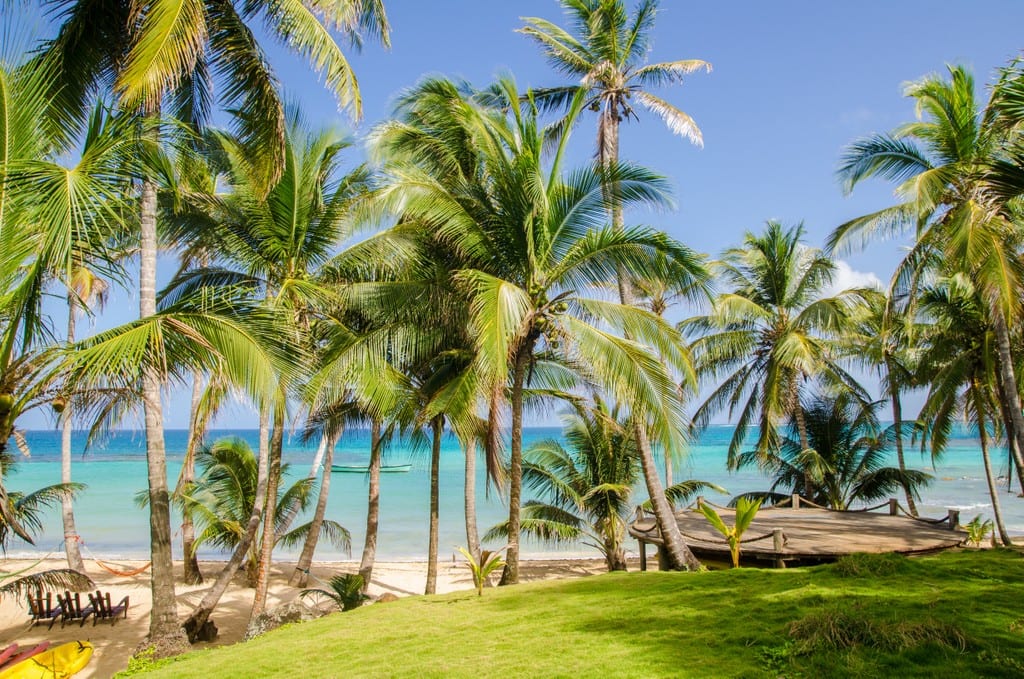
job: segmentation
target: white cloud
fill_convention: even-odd
[[[881,281],[875,273],[858,271],[854,269],[844,260],[835,260],[836,267],[831,285],[823,291],[825,295],[834,295],[846,289],[862,287],[868,287],[882,290],[883,286]]]

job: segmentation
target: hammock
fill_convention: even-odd
[[[73,540],[78,542],[84,550],[89,553],[89,558],[92,560],[102,569],[113,575],[123,577],[131,577],[142,573],[151,567],[152,561],[148,562],[142,566],[131,570],[120,570],[113,568],[118,564],[112,564],[104,561],[95,556],[81,538],[79,535],[65,535],[66,540]]]
[[[140,574],[150,568],[152,562],[148,562],[139,568],[124,571],[115,569],[102,560],[92,557],[92,560],[102,569],[116,576],[129,577]]]

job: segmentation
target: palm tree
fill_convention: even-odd
[[[870,294],[865,297],[866,303],[855,311],[854,320],[844,340],[851,355],[868,367],[874,368],[878,372],[882,387],[887,395],[890,404],[893,421],[898,468],[905,471],[907,467],[904,453],[903,418],[901,395],[903,391],[916,387],[916,362],[919,352],[912,343],[917,329],[905,302],[901,303],[890,294]],[[918,514],[914,495],[907,489],[905,496],[909,512],[914,516]]]
[[[1010,448],[1024,483],[1024,424],[1014,362],[1010,324],[1019,316],[1022,285],[1021,241],[1014,207],[1024,189],[1024,183],[1006,181],[1020,165],[1012,154],[1019,118],[1007,121],[1007,110],[1024,86],[1019,63],[1006,71],[983,108],[978,105],[973,76],[962,66],[948,66],[948,79],[935,74],[909,84],[904,92],[916,102],[919,120],[902,125],[890,133],[874,135],[854,142],[845,152],[839,171],[847,192],[867,178],[877,177],[896,182],[900,203],[840,225],[830,237],[830,248],[844,249],[879,236],[914,231],[917,243],[896,273],[905,280],[921,278],[922,268],[938,264],[939,275],[966,273],[985,302],[996,340],[997,369],[996,378],[1001,398],[1005,400],[1006,429],[1018,440]]]
[[[58,162],[70,149],[61,114],[47,95],[54,81],[54,65],[45,59],[33,64],[10,63],[0,59],[0,109],[8,112],[4,119],[4,142],[0,147],[0,453],[6,451],[12,435],[22,447],[24,442],[15,426],[19,417],[29,410],[51,404],[61,409],[74,395],[52,366],[55,351],[41,304],[49,284],[55,281],[70,290],[87,251],[91,268],[103,278],[116,275],[108,245],[124,227],[122,192],[128,157],[123,126],[106,125],[102,115],[93,114],[82,153],[71,167]],[[4,489],[0,478],[0,515],[19,536],[31,542],[31,537],[8,512]]]
[[[688,369],[688,359],[675,333],[652,313],[592,297],[593,289],[607,283],[618,267],[635,274],[649,268],[655,253],[664,253],[698,277],[702,270],[699,256],[661,234],[638,228],[623,230],[601,228],[611,198],[631,204],[661,202],[665,193],[660,177],[631,166],[583,168],[563,177],[560,164],[566,140],[563,136],[548,168],[542,161],[545,134],[537,122],[535,105],[517,106],[520,96],[511,80],[500,81],[490,92],[504,106],[498,110],[476,103],[473,96],[448,81],[427,80],[401,99],[401,120],[384,125],[374,133],[376,153],[384,158],[384,185],[378,194],[379,206],[401,208],[403,221],[418,225],[456,257],[450,274],[453,285],[469,298],[470,328],[475,341],[473,369],[441,391],[439,398],[450,403],[454,395],[467,399],[481,398],[490,407],[489,459],[494,461],[501,404],[507,391],[510,406],[509,525],[510,545],[502,582],[508,584],[517,582],[522,471],[522,421],[524,390],[542,355],[566,361],[586,379],[596,381],[622,401],[632,403],[634,420],[650,420],[669,448],[680,443],[682,414],[672,377],[644,342],[662,352],[672,369]],[[607,329],[630,335],[629,340]]]
[[[585,539],[602,553],[609,571],[627,570],[624,544],[627,521],[633,509],[632,495],[640,480],[641,470],[640,457],[628,419],[622,417],[618,407],[610,407],[596,396],[593,402],[576,402],[575,411],[563,417],[565,446],[558,440],[550,439],[533,444],[524,454],[523,481],[538,499],[524,503],[521,530],[524,535],[554,544]],[[685,481],[666,489],[667,496],[674,502],[685,502],[702,490],[709,489],[726,492],[713,484],[701,481]],[[491,528],[483,540],[508,539],[508,523]]]
[[[290,112],[283,167],[278,181],[267,190],[262,181],[260,164],[252,161],[255,152],[230,135],[216,135],[217,151],[225,162],[224,179],[232,192],[225,195],[186,195],[178,222],[183,234],[204,252],[214,248],[220,255],[210,266],[185,271],[173,281],[167,294],[169,299],[203,290],[219,291],[257,301],[289,319],[284,338],[299,356],[312,352],[310,329],[320,312],[338,303],[336,294],[314,275],[317,268],[331,260],[332,249],[347,236],[345,217],[366,176],[361,167],[344,176],[338,171],[341,153],[349,144],[332,130],[308,131],[298,110]],[[269,407],[274,422],[268,448],[266,506],[260,508],[264,517],[275,515],[288,393],[298,385],[281,375]],[[264,531],[252,614],[263,612],[274,536]],[[210,600],[230,582],[226,574],[209,593]],[[260,520],[254,513],[247,532],[251,539]],[[211,607],[203,604],[197,612]]]
[[[245,441],[237,438],[220,439],[197,454],[196,461],[200,474],[195,483],[185,489],[183,502],[194,513],[199,531],[195,543],[196,550],[206,545],[229,551],[234,550],[244,537],[244,530],[254,507],[257,493],[257,457]],[[316,482],[301,478],[285,490],[276,504],[277,511],[264,527],[264,531],[273,534],[275,545],[293,545],[304,539],[313,523],[306,523],[278,536],[277,531],[292,501],[297,501],[302,510],[308,509]],[[334,521],[324,520],[320,529],[324,537],[328,537],[336,547],[350,549],[350,537],[348,531]],[[245,565],[250,585],[255,587],[260,554],[255,542],[250,544]],[[286,473],[288,465],[282,465],[282,474]]]
[[[61,0],[55,9],[64,20],[57,37],[45,47],[46,54],[59,64],[61,77],[56,93],[72,115],[92,93],[111,82],[123,108],[155,119],[165,101],[171,103],[176,117],[199,127],[209,115],[214,75],[225,85],[218,89],[226,106],[247,111],[249,115],[239,119],[241,136],[268,157],[263,167],[264,186],[274,178],[284,152],[284,116],[273,73],[246,22],[259,17],[277,38],[317,66],[342,103],[359,110],[358,88],[352,70],[326,26],[338,28],[358,45],[363,31],[388,42],[388,27],[381,0],[336,0],[315,5],[259,3],[247,7],[241,14],[231,3],[201,2],[176,11],[159,3],[124,0],[97,5],[89,0]],[[170,516],[158,371],[145,370],[142,387],[149,469],[153,606],[149,637],[161,656],[185,649],[176,616],[170,541]],[[157,188],[152,172],[143,172],[141,178],[139,210],[140,262],[139,280],[140,318],[156,314]]]
[[[695,413],[695,424],[705,427],[713,415],[728,407],[730,417],[737,414],[736,427],[728,448],[728,463],[731,469],[737,466],[748,428],[757,422],[756,454],[766,461],[781,446],[777,428],[786,417],[795,419],[802,451],[812,449],[800,403],[807,382],[815,377],[843,386],[866,402],[864,391],[838,362],[841,356],[835,341],[848,324],[850,314],[861,295],[861,291],[845,291],[834,297],[823,297],[823,290],[831,283],[835,265],[828,257],[802,243],[803,225],[787,229],[777,222],[769,221],[763,236],[747,232],[742,247],[727,250],[717,269],[728,290],[716,298],[709,313],[689,319],[681,324],[688,333],[697,335],[692,347],[701,375],[710,379],[724,378]]]
[[[619,126],[622,121],[637,117],[635,104],[662,118],[670,131],[697,144],[702,144],[702,133],[689,115],[650,92],[648,88],[682,84],[683,77],[699,70],[711,71],[711,65],[703,60],[693,59],[646,64],[659,0],[642,0],[630,17],[622,0],[560,0],[572,24],[571,32],[541,18],[524,18],[527,25],[518,30],[539,44],[548,60],[557,71],[577,80],[574,84],[533,91],[537,101],[546,107],[566,107],[579,94],[584,95],[584,106],[598,113],[598,158],[602,165],[617,163],[619,158]]]
[[[700,145],[703,137],[694,121],[684,112],[648,91],[651,86],[681,84],[684,76],[701,69],[710,70],[710,64],[701,60],[681,60],[644,65],[658,6],[657,0],[642,0],[633,15],[629,16],[622,0],[562,0],[562,4],[574,24],[571,32],[540,18],[528,18],[522,32],[538,42],[555,69],[579,80],[571,85],[535,91],[536,100],[550,107],[564,106],[569,110],[565,119],[555,126],[556,130],[573,125],[583,106],[598,113],[597,156],[601,167],[610,168],[619,163],[619,127],[622,120],[637,116],[631,102],[659,115],[672,132]],[[644,423],[638,420],[633,425],[642,456],[645,480],[664,542],[665,562],[677,569],[691,569],[697,563],[684,544],[669,506],[663,499],[664,490],[657,471]],[[630,281],[621,268],[617,273],[620,301],[626,305],[634,305],[634,292]],[[608,208],[613,228],[622,229],[624,223],[622,202],[609,195]],[[671,459],[672,451],[666,449],[666,461]]]
[[[957,274],[926,286],[922,292],[920,302],[921,310],[931,321],[922,338],[925,348],[921,370],[929,385],[929,392],[920,416],[922,420],[931,423],[927,433],[933,459],[938,459],[944,449],[955,418],[960,415],[977,428],[995,522],[1003,544],[1010,545],[1010,538],[1003,521],[997,484],[992,469],[989,451],[989,422],[998,433],[996,381],[994,328],[985,315],[988,310],[977,289],[965,274]]]
[[[864,405],[846,395],[834,396],[815,395],[802,409],[808,447],[801,440],[800,426],[794,416],[790,424],[790,435],[783,438],[778,452],[766,459],[757,451],[749,451],[740,456],[737,466],[758,466],[773,479],[769,491],[744,494],[738,498],[761,499],[774,503],[798,494],[820,505],[837,510],[847,510],[854,502],[869,503],[889,496],[899,488],[916,497],[920,488],[928,484],[932,477],[924,472],[884,466],[887,455],[899,433],[894,424],[882,430],[877,420],[877,411],[882,401]]]

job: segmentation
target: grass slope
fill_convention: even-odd
[[[186,655],[145,676],[206,679],[217,677],[434,677],[525,676],[548,677],[610,676],[621,677],[893,677],[1024,676],[1024,557],[1012,551],[954,552],[916,559],[856,556],[837,565],[776,571],[748,569],[691,574],[667,573],[620,573],[570,581],[538,583],[486,591],[481,599],[471,593],[409,598],[280,629],[248,643]]]

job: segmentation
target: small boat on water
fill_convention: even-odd
[[[364,465],[332,465],[331,470],[334,473],[368,473],[368,466]],[[409,472],[413,464],[409,464],[387,465],[382,465],[380,469],[380,473],[392,473]]]

